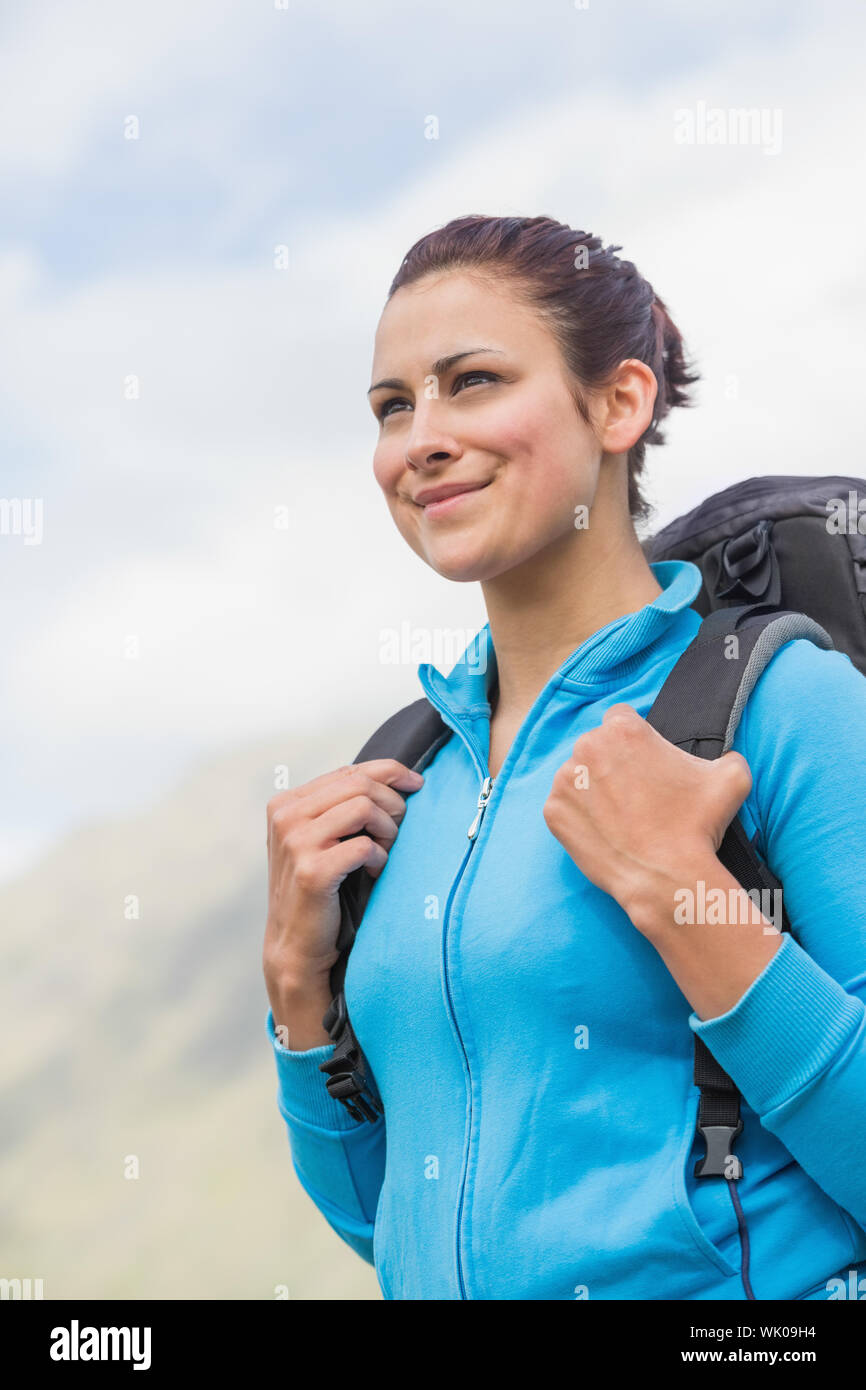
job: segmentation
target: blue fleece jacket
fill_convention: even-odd
[[[695,1179],[697,1091],[692,1078],[694,1034],[699,1034],[742,1091],[744,1130],[736,1146],[745,1170],[738,1187],[751,1243],[751,1282],[757,1299],[828,1298],[828,1280],[866,1262],[866,682],[847,656],[796,638],[779,649],[751,694],[733,744],[752,768],[753,787],[739,814],[759,853],[781,881],[792,933],[729,1012],[701,1021],[659,957],[612,897],[588,881],[547,827],[541,814],[555,774],[580,733],[597,726],[609,705],[626,701],[645,717],[675,661],[697,632],[700,573],[692,563],[671,560],[651,566],[663,591],[652,603],[603,627],[573,652],[540,692],[507,753],[474,839],[467,837],[487,768],[494,655],[488,624],[446,678],[429,663],[417,668],[422,688],[454,733],[430,761],[371,897],[349,961],[345,990],[349,1013],[385,1106],[385,1120],[357,1123],[328,1095],[320,1065],[334,1045],[297,1052],[280,1045],[270,1009],[265,1020],[278,1071],[278,1098],[298,1179],[329,1222],[375,1269],[387,1299],[744,1299],[737,1220],[725,1179]]]

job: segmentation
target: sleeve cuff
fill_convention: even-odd
[[[689,1026],[704,1042],[756,1112],[763,1115],[783,1104],[825,1070],[859,1027],[864,1013],[863,1002],[851,995],[808,954],[789,933],[784,933],[782,943],[764,968],[733,1007],[718,1017],[702,1021],[694,1011],[689,1015]]]
[[[329,1043],[303,1051],[294,1051],[283,1046],[276,1036],[272,1009],[268,1008],[266,1020],[266,1030],[274,1052],[279,1084],[279,1101],[281,1110],[286,1118],[314,1127],[331,1131],[353,1131],[367,1122],[354,1120],[343,1105],[329,1094],[326,1088],[326,1074],[319,1070],[319,1064],[333,1055],[334,1043]]]

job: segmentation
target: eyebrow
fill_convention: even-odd
[[[502,350],[482,346],[446,356],[436,360],[431,367],[431,374],[437,376],[443,375],[457,362],[466,357],[481,353],[497,353],[502,354]],[[397,378],[388,378],[377,382],[368,389],[367,395],[380,388],[407,389],[404,380]]]

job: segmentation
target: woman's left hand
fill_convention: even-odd
[[[616,900],[640,930],[644,904],[672,903],[675,890],[694,884],[693,873],[714,860],[727,827],[751,789],[752,779],[747,760],[733,751],[711,761],[688,754],[668,741],[629,705],[621,702],[608,708],[600,725],[577,738],[571,758],[557,770],[543,813],[546,824],[587,878]]]

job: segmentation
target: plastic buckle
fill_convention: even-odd
[[[323,1025],[335,1044],[334,1054],[326,1061],[319,1064],[319,1070],[326,1074],[326,1084],[329,1094],[343,1105],[354,1120],[374,1123],[384,1112],[383,1106],[368,1084],[364,1072],[360,1070],[361,1052],[349,1020],[344,996],[342,991],[332,1001],[323,1019]]]
[[[741,1160],[731,1152],[735,1140],[743,1129],[743,1121],[740,1117],[736,1126],[722,1125],[697,1125],[697,1132],[701,1134],[706,1144],[706,1154],[697,1161],[694,1172],[695,1178],[718,1176],[731,1180],[742,1178],[744,1169]]]
[[[341,1102],[354,1119],[375,1122],[379,1115],[384,1113],[381,1103],[366,1087],[365,1078],[358,1072],[353,1070],[348,1072],[340,1072],[329,1077],[326,1082],[327,1089],[333,1097]]]

